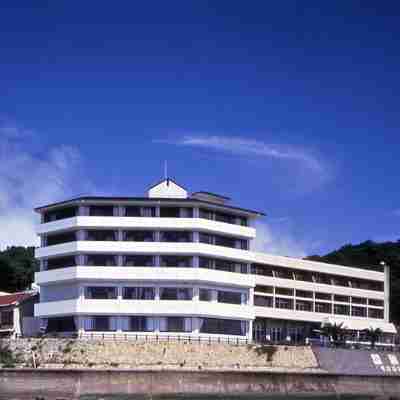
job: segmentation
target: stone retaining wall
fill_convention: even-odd
[[[19,339],[17,340],[2,340],[0,344],[9,347],[19,361],[19,365],[29,367],[35,366],[42,368],[140,368],[170,368],[203,369],[223,368],[228,369],[249,369],[270,368],[296,369],[301,370],[318,368],[318,363],[310,347],[242,345],[238,346],[219,343],[175,342],[158,342],[110,341],[94,341],[59,339]]]

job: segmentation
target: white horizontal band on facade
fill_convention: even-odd
[[[370,328],[379,328],[383,331],[389,333],[396,333],[396,330],[393,324],[384,321],[380,319],[364,318],[360,318],[352,316],[348,316],[336,315],[306,311],[283,309],[276,310],[271,308],[254,306],[255,313],[256,317],[267,318],[277,318],[277,311],[279,311],[279,319],[297,321],[306,321],[320,323],[325,322],[336,323],[338,324],[343,322],[343,324],[347,329],[354,330],[362,330]]]
[[[133,254],[143,254],[154,255],[158,254],[173,255],[198,255],[208,257],[214,257],[228,259],[246,263],[255,263],[279,266],[284,267],[349,277],[384,282],[384,273],[375,271],[354,268],[285,257],[266,254],[220,246],[212,245],[201,243],[176,243],[154,242],[121,242],[99,241],[77,241],[38,248],[35,251],[35,256],[40,259],[50,257],[66,255],[78,253],[88,253],[99,254],[110,253]]]
[[[75,299],[73,300],[67,300],[47,302],[42,302],[35,305],[35,315],[39,317],[71,315],[148,315],[171,316],[186,316],[190,317],[195,316],[214,318],[253,320],[255,316],[253,307],[248,305],[241,305],[218,303],[213,303],[194,301],[168,300],[123,300],[119,299],[115,300],[101,300]]]
[[[91,216],[79,216],[36,225],[36,232],[40,235],[65,231],[73,229],[85,229],[96,228],[107,229],[164,230],[182,230],[201,231],[222,234],[249,239],[255,238],[256,234],[255,229],[251,227],[232,224],[212,220],[197,218],[172,218],[150,217],[121,217],[111,216],[107,217]]]
[[[104,281],[111,282],[120,281],[165,282],[169,281],[178,283],[189,282],[196,282],[214,284],[228,285],[232,287],[240,287],[251,288],[255,286],[255,276],[251,275],[198,268],[151,267],[105,267],[77,266],[47,271],[37,272],[35,275],[35,283],[42,285],[53,283],[64,283],[70,281]]]

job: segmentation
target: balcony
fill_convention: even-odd
[[[141,315],[174,316],[199,316],[215,318],[250,319],[254,319],[254,312],[252,306],[242,305],[181,300],[157,300],[153,301],[145,300],[81,300],[78,299],[74,300],[66,300],[62,301],[46,302],[35,304],[35,317],[42,317],[76,315],[130,315],[134,314]]]
[[[179,282],[183,283],[188,282],[197,282],[207,284],[218,284],[241,288],[249,288],[254,287],[254,277],[250,275],[241,275],[228,272],[209,270],[205,270],[201,268],[192,268],[156,267],[152,268],[139,266],[133,268],[120,266],[115,268],[114,266],[108,267],[104,266],[100,267],[80,266],[60,269],[52,271],[43,271],[35,273],[35,282],[40,285],[44,285],[56,282],[61,283],[75,281],[89,281],[93,280],[105,282],[120,281],[142,281],[147,282],[162,281]]]
[[[198,218],[171,218],[167,217],[117,216],[76,216],[37,225],[36,229],[38,234],[53,234],[59,231],[78,229],[95,229],[99,228],[106,229],[126,229],[149,230],[186,230],[225,234],[249,239],[255,237],[255,229],[250,227],[244,226],[227,224],[223,222]]]

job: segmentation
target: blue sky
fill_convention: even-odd
[[[400,192],[398,188],[399,156],[400,55],[398,45],[400,38],[399,9],[393,2],[378,5],[374,2],[261,2],[217,1],[82,2],[6,1],[0,5],[0,215],[3,227],[0,245],[33,243],[32,206],[78,194],[141,195],[146,187],[162,177],[164,160],[168,160],[170,175],[191,190],[206,190],[232,196],[234,204],[263,211],[268,215],[260,228],[263,250],[286,255],[301,255],[326,252],[344,244],[368,240],[397,240],[400,236]]]

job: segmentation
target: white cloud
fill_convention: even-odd
[[[80,179],[80,168],[82,164],[79,152],[76,148],[63,145],[44,150],[40,150],[39,138],[36,134],[12,124],[0,122],[0,250],[10,245],[38,245],[35,230],[35,224],[38,218],[33,211],[34,207],[58,200],[62,200],[73,195],[76,190],[80,191],[89,187],[89,182]]]
[[[290,175],[293,180],[301,180],[302,189],[311,189],[325,182],[331,178],[332,172],[328,164],[309,149],[296,146],[269,143],[264,141],[243,137],[235,136],[201,135],[185,135],[177,140],[159,140],[155,142],[177,145],[181,146],[194,147],[223,152],[241,156],[246,156],[248,160],[261,159],[274,161],[276,166],[284,166],[290,168]]]
[[[272,228],[271,226],[265,223],[257,223],[255,227],[257,232],[256,238],[254,240],[254,251],[262,252],[277,255],[303,258],[308,255],[309,246],[308,246],[302,241],[297,240],[294,235],[286,230],[280,230]]]

